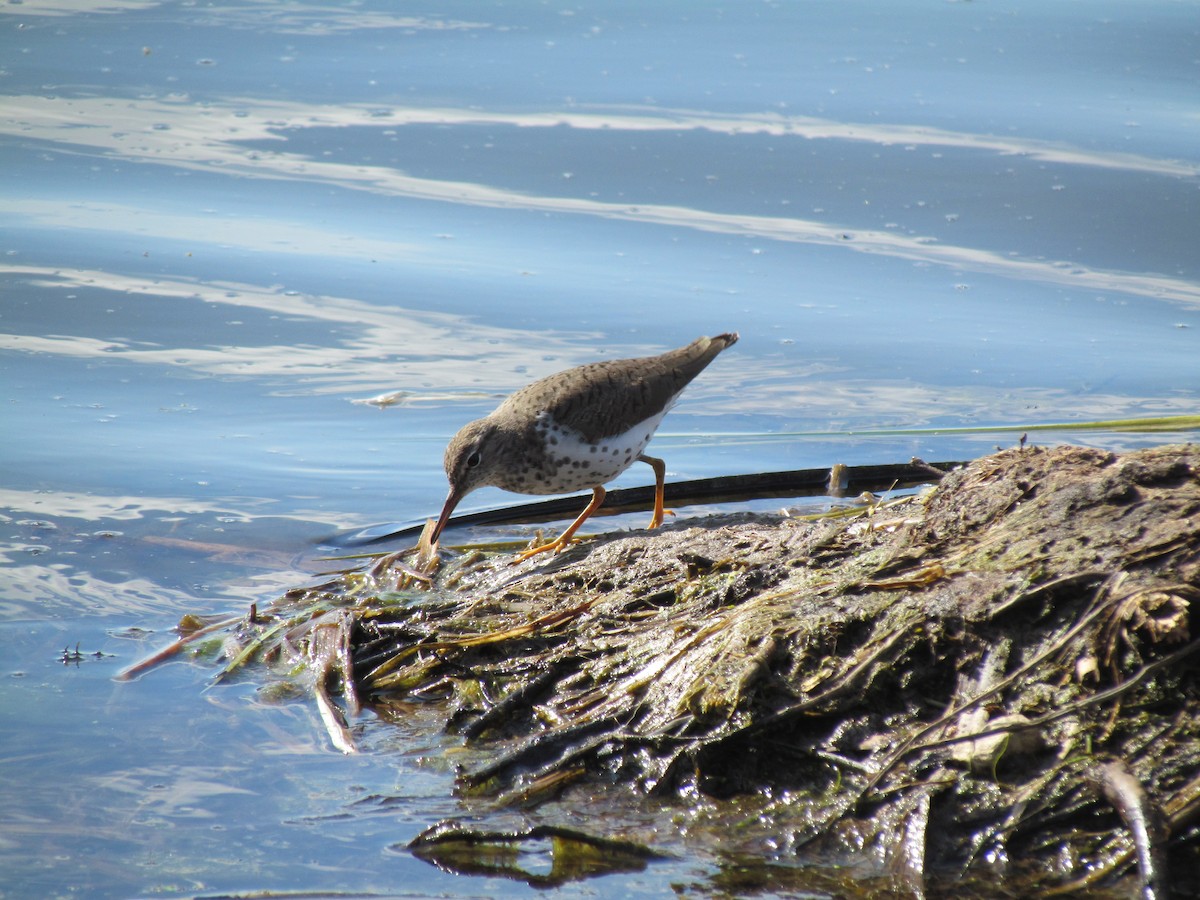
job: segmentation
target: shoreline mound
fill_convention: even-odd
[[[1081,447],[1011,449],[971,462],[925,493],[811,521],[747,514],[678,521],[656,531],[598,535],[555,556],[513,565],[511,553],[448,553],[434,575],[424,574],[407,554],[393,554],[315,587],[295,590],[239,625],[240,651],[233,661],[306,653],[324,719],[339,747],[354,749],[341,709],[396,709],[415,702],[438,705],[447,728],[472,749],[459,781],[467,810],[570,805],[613,787],[678,806],[691,797],[746,812],[738,798],[755,797],[754,816],[727,823],[760,836],[774,859],[871,860],[890,883],[921,891],[942,881],[1069,891],[1093,887],[1157,896],[1200,889],[1200,650],[1190,616],[1200,608],[1200,448],[1177,444],[1119,454]],[[472,868],[462,857],[490,841],[486,833],[448,823],[413,842],[414,851],[448,867]]]

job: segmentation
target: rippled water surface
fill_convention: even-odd
[[[118,670],[169,641],[183,613],[239,613],[318,571],[321,540],[341,530],[418,522],[437,512],[446,491],[440,456],[451,433],[532,378],[592,359],[657,352],[705,334],[737,329],[742,339],[691,387],[651,445],[674,479],[845,464],[967,458],[1013,442],[1028,425],[1062,424],[1034,438],[1123,448],[1195,436],[1077,429],[1071,423],[1195,413],[1200,382],[1200,17],[1193,2],[505,3],[25,2],[0,4],[0,647],[4,688],[0,695],[0,897],[159,896],[234,890],[348,890],[467,896],[531,894],[523,885],[447,876],[395,848],[457,808],[450,794],[453,743],[430,722],[360,723],[366,753],[348,759],[330,748],[308,703],[268,703],[253,684],[209,687],[209,669],[178,663],[131,684],[111,681]],[[591,883],[594,891],[665,895],[682,882],[703,894],[716,864],[701,854]],[[470,496],[464,511],[514,500],[491,489]],[[618,485],[647,483],[637,466]]]

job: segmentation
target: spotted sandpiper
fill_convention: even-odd
[[[682,391],[719,353],[739,340],[736,332],[700,338],[685,346],[656,356],[596,362],[549,375],[512,394],[490,415],[467,424],[450,441],[443,461],[451,488],[430,539],[435,544],[458,503],[471,491],[488,485],[519,493],[545,495],[592,489],[592,498],[584,510],[556,540],[523,552],[517,559],[566,548],[583,522],[602,504],[606,493],[604,486],[637,461],[649,463],[656,475],[655,507],[649,528],[662,524],[665,463],[642,452]]]

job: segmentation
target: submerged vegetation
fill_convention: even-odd
[[[271,608],[227,624],[226,677],[253,661],[304,667],[333,743],[349,753],[356,749],[351,722],[363,704],[387,714],[415,702],[439,705],[446,725],[474,750],[460,779],[464,805],[480,817],[498,808],[534,811],[549,800],[569,809],[603,787],[677,803],[701,797],[741,847],[760,847],[764,860],[869,858],[893,888],[924,890],[946,879],[1070,891],[1102,885],[1157,896],[1200,889],[1200,646],[1189,621],[1200,594],[1200,451],[1176,445],[1118,455],[1080,447],[1011,449],[961,467],[923,495],[867,505],[815,521],[744,515],[678,522],[658,531],[601,535],[552,558],[511,565],[511,554],[474,550],[432,558],[430,548],[386,556],[280,598]],[[447,867],[480,872],[527,835],[586,850],[584,857],[646,861],[619,833],[495,832],[449,823],[415,841],[414,851]],[[560,871],[593,870],[576,859]]]

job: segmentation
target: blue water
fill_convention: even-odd
[[[334,4],[28,0],[0,5],[0,645],[0,865],[2,897],[159,896],[230,890],[381,890],[466,897],[533,893],[519,884],[450,877],[396,849],[429,824],[462,811],[451,796],[453,741],[420,715],[408,726],[362,720],[363,755],[346,758],[328,746],[309,703],[266,703],[255,682],[211,688],[209,668],[179,662],[128,685],[110,680],[123,667],[169,642],[183,613],[242,613],[322,569],[320,540],[343,530],[420,521],[438,511],[445,493],[440,454],[453,431],[535,377],[593,359],[657,352],[705,334],[738,329],[742,340],[693,384],[651,445],[675,479],[810,466],[966,458],[1015,442],[1003,426],[1064,423],[1035,440],[1123,448],[1195,437],[1072,429],[1071,422],[1197,413],[1200,384],[1200,14],[1191,2],[695,4]],[[693,855],[587,885],[593,892],[669,895],[672,883],[706,884],[717,863],[698,846]],[[471,495],[463,511],[520,499],[490,489]],[[59,655],[76,646],[93,656],[64,666]],[[394,392],[402,399],[384,409],[364,401]],[[618,484],[646,483],[636,466]]]

